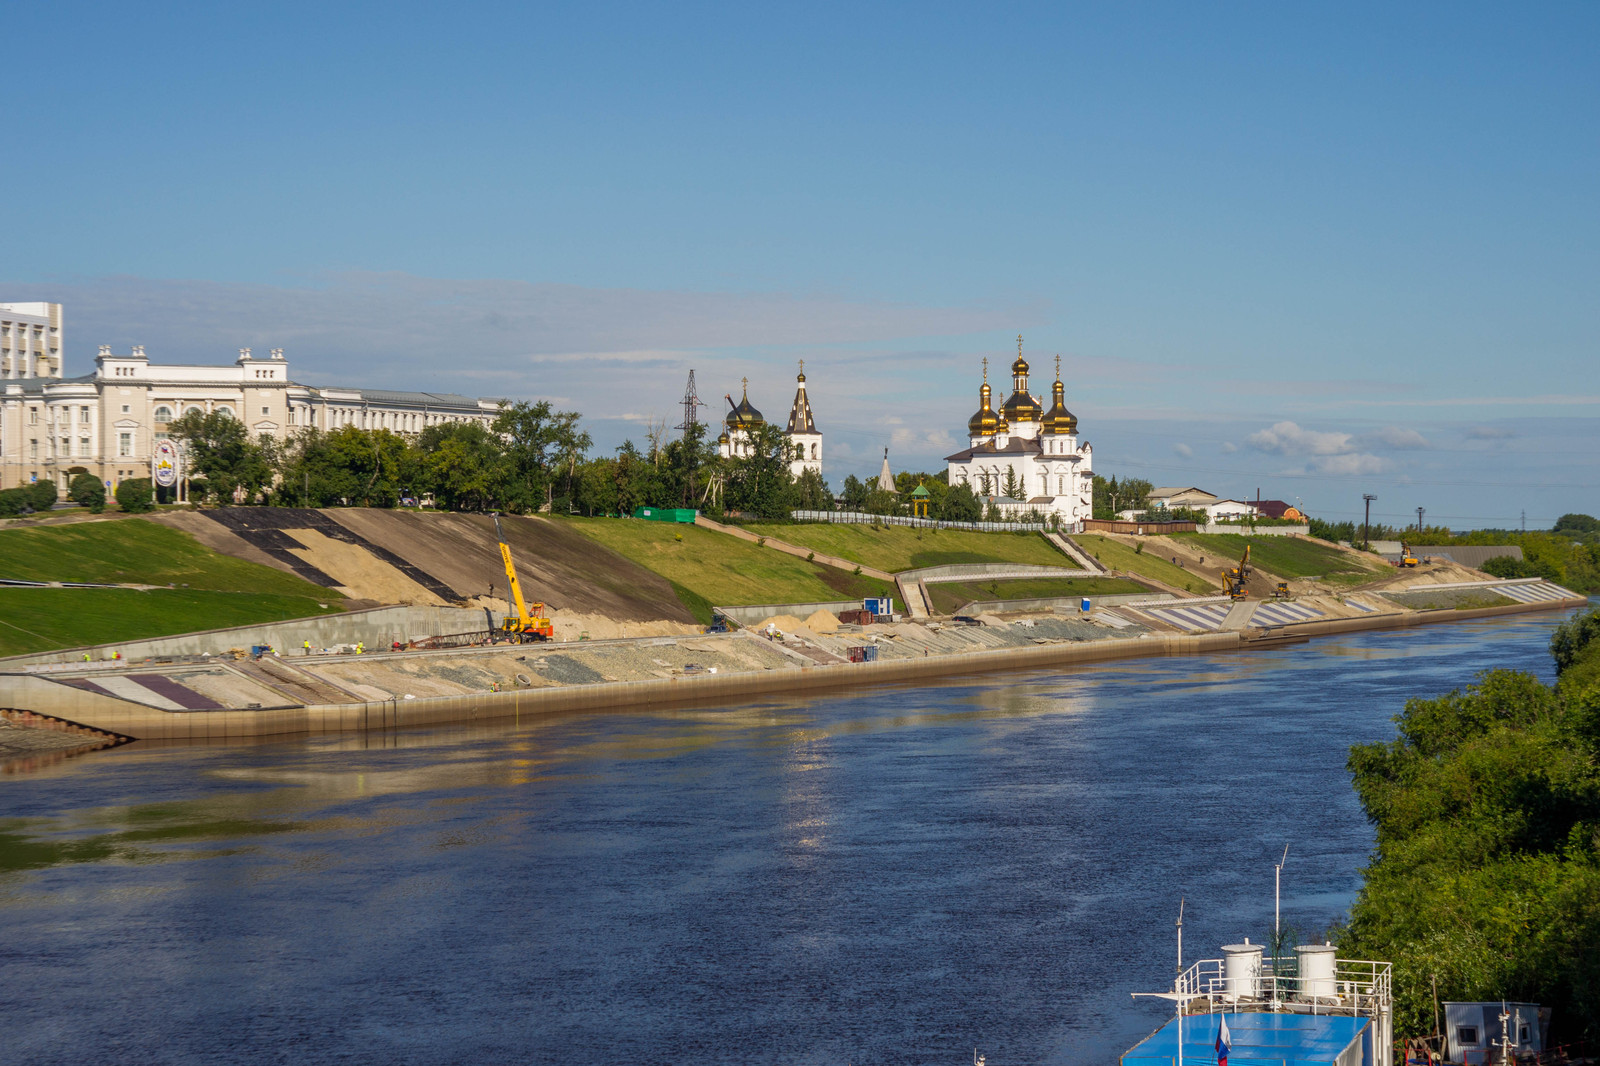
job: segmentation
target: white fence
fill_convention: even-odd
[[[984,532],[1051,531],[1052,527],[1043,523],[1009,522],[959,522],[893,515],[881,516],[857,512],[796,510],[791,512],[791,519],[797,522],[816,522],[836,524],[877,524],[934,529],[953,529]]]

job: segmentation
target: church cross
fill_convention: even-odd
[[[741,380],[742,388],[743,392],[747,397],[748,382],[748,378],[744,376]]]
[[[1060,361],[1061,357],[1058,353],[1055,357],[1055,367],[1056,377],[1059,382],[1060,379]]]
[[[983,368],[983,381],[987,383],[987,375],[988,359],[985,355],[982,360]]]
[[[1019,358],[1022,358],[1023,338],[1020,333],[1017,338],[1018,346],[1017,344]]]
[[[804,364],[804,360],[800,358],[799,363],[799,371],[803,376]]]

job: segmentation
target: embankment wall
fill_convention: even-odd
[[[60,663],[81,665],[86,653],[93,662],[110,658],[115,651],[126,662],[137,662],[147,658],[226,653],[231,649],[269,643],[286,655],[295,653],[308,639],[315,648],[362,642],[374,648],[387,647],[391,641],[483,631],[487,623],[482,609],[417,606],[390,606],[277,622],[188,633],[173,636],[54,650],[0,659],[0,672],[32,665]]]
[[[273,709],[190,712],[164,712],[61,685],[37,676],[11,675],[0,678],[4,704],[107,732],[147,740],[221,741],[256,737],[410,727],[589,710],[613,711],[646,706],[726,702],[774,693],[788,694],[982,672],[1238,650],[1250,646],[1249,634],[1219,633],[1150,635],[1135,639],[1047,645],[938,657],[817,666],[808,668],[511,691],[436,698]],[[1267,640],[1409,626],[1583,606],[1585,599],[1554,603],[1522,604],[1458,611],[1433,611],[1326,620],[1269,630]]]

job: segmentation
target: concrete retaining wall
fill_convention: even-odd
[[[1031,578],[1040,577],[1074,579],[1091,576],[1079,569],[1030,564],[994,563],[990,564],[949,564],[901,572],[898,577],[903,580],[920,581],[924,583],[952,582],[982,578]]]
[[[32,664],[82,662],[86,652],[92,660],[108,659],[117,651],[125,662],[182,655],[223,654],[232,649],[267,643],[287,653],[297,650],[308,639],[315,648],[363,642],[376,649],[387,648],[392,640],[483,631],[487,623],[482,610],[444,607],[389,606],[300,619],[36,653],[0,659],[0,672]]]
[[[818,609],[824,609],[834,613],[844,610],[861,610],[862,600],[791,604],[750,605],[731,607],[716,606],[715,610],[743,626],[753,625],[775,615],[786,614],[804,620]]]

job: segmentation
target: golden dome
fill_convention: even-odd
[[[1028,393],[1028,381],[1029,365],[1021,355],[1021,338],[1019,337],[1019,355],[1012,365],[1014,388],[1013,395],[1002,405],[1002,415],[1011,422],[1030,422],[1037,421],[1042,413],[1042,406]]]
[[[1041,433],[1055,435],[1068,435],[1075,434],[1077,430],[1077,418],[1064,406],[1064,386],[1059,377],[1059,355],[1057,361],[1057,376],[1052,389],[1053,403],[1051,408],[1041,419]]]
[[[970,437],[992,436],[997,430],[1001,420],[991,406],[992,389],[985,381],[980,390],[980,409],[969,420],[968,427]]]

